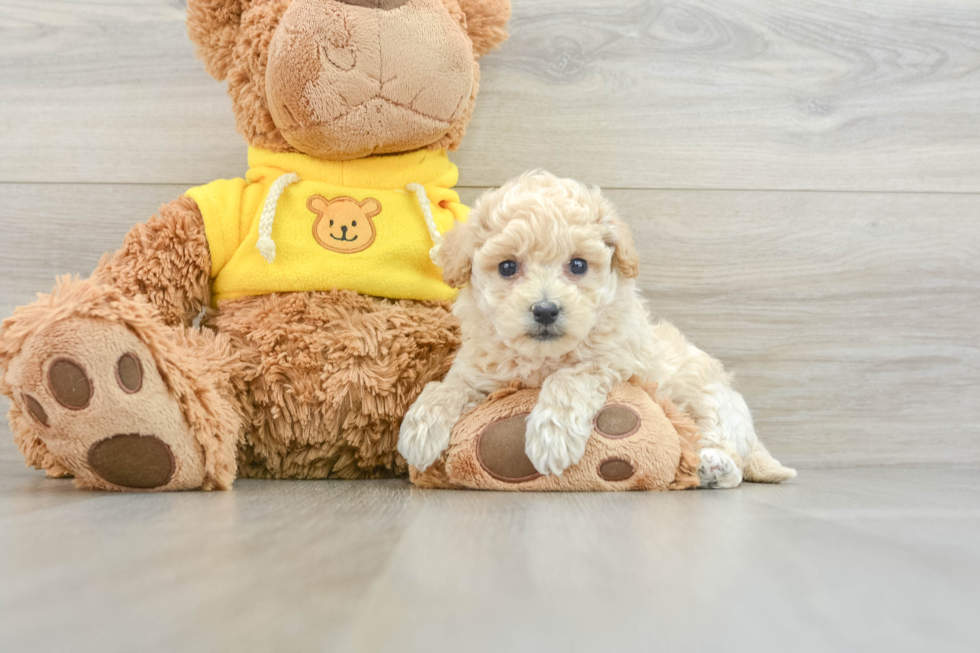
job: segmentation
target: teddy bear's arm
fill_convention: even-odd
[[[93,274],[93,281],[115,287],[132,297],[141,295],[157,308],[163,320],[170,326],[189,325],[209,300],[211,262],[202,215],[196,203],[186,195],[160,207],[159,212],[143,224],[135,225],[126,236],[122,247],[113,254],[104,256]]]

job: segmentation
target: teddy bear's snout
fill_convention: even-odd
[[[266,72],[266,98],[273,121],[289,145],[303,153],[330,160],[347,160],[375,154],[411,151],[438,142],[460,121],[465,119],[474,87],[474,53],[470,39],[440,0],[293,0],[284,14],[270,41]]]

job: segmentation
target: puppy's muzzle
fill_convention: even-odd
[[[548,301],[534,303],[530,308],[536,323],[542,326],[550,326],[556,322],[560,314],[561,310],[558,304]]]

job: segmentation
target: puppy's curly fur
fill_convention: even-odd
[[[516,380],[542,389],[538,403],[527,419],[526,453],[540,473],[559,474],[580,459],[592,430],[592,420],[613,384],[636,377],[643,383],[654,383],[679,407],[694,417],[702,434],[700,478],[703,487],[735,487],[743,481],[779,482],[795,476],[795,471],[780,465],[758,440],[745,399],[731,387],[730,377],[719,362],[688,342],[671,323],[652,322],[635,283],[639,270],[638,254],[630,232],[598,189],[535,170],[483,195],[467,223],[451,230],[440,252],[446,282],[462,289],[453,309],[462,324],[463,344],[444,382],[429,383],[402,423],[398,451],[419,470],[431,465],[448,445],[451,431],[461,415],[483,401],[488,394]]]

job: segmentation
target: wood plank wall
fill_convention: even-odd
[[[515,0],[511,40],[485,59],[481,99],[462,149],[455,155],[466,200],[528,168],[540,167],[603,186],[636,232],[644,263],[642,286],[656,312],[678,324],[698,344],[732,366],[770,448],[790,463],[806,466],[980,461],[980,3],[963,0],[803,0],[794,3],[769,0]],[[170,0],[0,0],[0,318],[51,285],[56,274],[88,273],[103,251],[117,247],[128,227],[191,185],[243,174],[245,146],[235,132],[225,88],[205,75],[183,30],[184,3]],[[0,457],[15,457],[5,423],[0,429]]]

